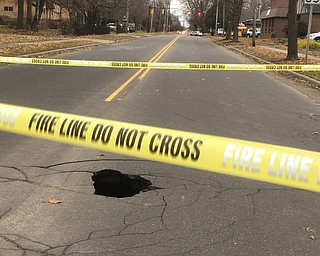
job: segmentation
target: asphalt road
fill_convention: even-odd
[[[312,240],[310,236],[317,237],[320,231],[319,215],[320,211],[319,194],[276,185],[127,157],[94,150],[0,132],[0,255],[36,256],[41,255],[140,255],[317,255],[319,251],[319,239]],[[135,76],[138,70],[16,65],[0,68],[0,102],[43,109],[201,133],[300,148],[316,151],[320,151],[319,128],[320,113],[319,105],[292,87],[293,81],[282,79],[271,73],[251,71],[177,71],[151,70],[142,77],[143,71]],[[249,61],[200,37],[180,37],[174,41],[176,35],[163,35],[58,56],[56,58],[103,60],[149,61],[170,43],[159,60],[165,62],[244,63]],[[152,182],[156,189],[140,193],[132,197],[118,198],[95,195],[91,177],[94,172],[106,168],[112,169],[128,174],[138,174]],[[63,203],[53,205],[47,201],[51,198],[59,198]]]

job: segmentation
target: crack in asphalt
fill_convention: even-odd
[[[39,253],[43,253],[46,250],[54,248],[46,244],[40,242],[34,241],[28,238],[24,237],[20,235],[15,234],[11,234],[1,235],[0,233],[0,238],[13,245],[17,248],[15,249],[6,248],[4,249],[11,250],[15,250],[15,251],[19,250],[24,252],[24,254],[28,251]],[[21,244],[21,241],[19,243],[19,240],[26,240],[27,241],[47,248],[43,250],[38,250],[30,248],[27,248]],[[9,236],[16,237],[16,239],[10,239]],[[1,250],[4,248],[0,248]],[[45,255],[49,255],[51,254],[47,254]]]
[[[257,189],[257,190],[249,194],[248,194],[244,196],[250,197],[253,208],[252,215],[252,220],[250,221],[253,221],[255,217],[256,211],[256,207],[255,200],[254,196],[262,191],[260,190],[262,189]]]
[[[168,205],[168,203],[166,201],[164,196],[162,196],[162,201],[163,199],[164,205],[163,210],[160,217],[161,223],[167,228],[168,228],[166,224],[165,225],[164,217],[166,209]]]
[[[20,169],[14,166],[10,166],[0,165],[0,168],[4,168],[13,169],[17,171],[23,175],[25,179],[21,179],[13,178],[5,177],[5,179],[17,181],[28,181],[28,178],[26,173]]]
[[[95,171],[79,171],[80,168],[70,171],[64,171],[53,169],[54,167],[72,164],[86,163],[91,162],[117,161],[124,162],[128,161],[129,162],[151,162],[147,160],[123,159],[89,159],[87,160],[83,160],[66,162],[45,166],[35,166],[37,165],[19,167],[19,168],[14,166],[0,165],[0,168],[4,168],[13,169],[17,171],[23,175],[24,179],[17,178],[3,177],[4,180],[0,181],[0,183],[4,183],[17,181],[24,182],[34,185],[43,187],[52,188],[60,190],[86,194],[92,194],[87,192],[82,192],[68,188],[63,187],[69,178],[73,173],[86,173],[93,174]],[[67,173],[68,175],[65,180],[62,182],[61,186],[57,186],[45,184],[38,182],[30,180],[26,172],[20,168],[35,168],[44,169],[48,170],[55,171],[55,173],[51,173],[36,175],[31,178],[34,179],[39,177],[48,176]],[[1,179],[1,172],[0,177]]]
[[[152,177],[161,178],[172,179],[177,180],[184,181],[192,183],[196,185],[200,185],[202,186],[207,185],[214,186],[211,184],[205,183],[201,183],[194,180],[188,179],[186,178],[176,177],[161,175],[157,173],[153,173],[152,175],[151,173],[143,176],[148,176]],[[185,185],[184,183],[183,185]]]
[[[66,162],[59,163],[46,166],[35,166],[37,165],[31,166],[27,166],[30,167],[41,168],[46,169],[50,169],[53,167],[61,166],[65,165],[82,163],[97,162],[106,162],[104,161],[110,162],[108,161],[115,162],[154,162],[154,161],[139,159],[127,159],[113,158],[115,159],[109,158],[111,159],[91,159],[74,161]]]
[[[11,206],[10,208],[5,211],[5,212],[0,215],[0,220],[8,213],[12,210]]]
[[[122,235],[128,228],[138,224],[140,224],[148,220],[153,219],[160,219],[161,222],[164,227],[165,225],[165,229],[167,229],[167,226],[164,221],[164,216],[167,205],[167,203],[165,200],[164,196],[162,196],[162,199],[163,203],[164,204],[151,206],[146,209],[139,210],[128,214],[124,216],[123,221],[124,227],[123,229],[119,231],[118,235]],[[131,224],[128,223],[127,219],[132,215],[139,213],[139,212],[155,208],[160,208],[158,207],[163,207],[163,208],[160,214],[146,218],[143,219],[143,220],[135,222]],[[128,234],[132,234],[130,233],[125,233]],[[134,234],[136,234],[135,232]]]
[[[117,234],[107,235],[99,235],[99,232],[108,232],[108,229],[95,230],[90,232],[85,239],[81,239],[67,244],[61,244],[57,246],[51,246],[17,234],[0,234],[0,238],[13,245],[13,248],[0,247],[0,250],[7,251],[13,250],[23,251],[24,256],[29,252],[38,253],[44,255],[58,255],[60,256],[78,254],[76,255],[85,254],[89,252],[82,252],[76,246],[86,242],[99,241],[98,239],[109,239],[118,237],[145,236],[168,233],[167,237],[160,241],[147,241],[146,244],[126,246],[112,249],[99,248],[95,253],[119,253],[142,248],[149,248],[154,246],[169,247],[170,242],[177,243],[186,239],[192,239],[195,237],[201,237],[204,241],[194,244],[192,244],[181,252],[171,253],[162,255],[184,255],[187,253],[192,254],[198,250],[202,250],[207,247],[224,243],[231,240],[234,241],[235,231],[235,224],[247,221],[254,221],[256,213],[256,207],[255,196],[264,191],[281,191],[296,190],[292,188],[263,188],[230,187],[226,187],[216,178],[210,180],[217,184],[199,182],[196,180],[179,177],[175,177],[152,173],[147,170],[148,174],[143,175],[153,177],[157,182],[160,178],[176,180],[183,183],[163,188],[163,192],[171,189],[181,187],[187,192],[196,197],[181,206],[176,206],[166,199],[176,195],[176,191],[167,195],[163,195],[160,190],[154,190],[156,193],[149,193],[154,201],[157,197],[162,202],[146,207],[146,203],[136,203],[129,200],[122,200],[123,203],[144,207],[129,213],[123,216],[122,221],[124,226],[117,231]],[[212,230],[208,226],[203,230],[197,229],[190,234],[173,237],[169,237],[172,230],[166,221],[166,214],[172,210],[188,208],[204,200],[200,199],[211,200],[221,199],[224,193],[238,190],[248,190],[248,193],[240,194],[240,197],[246,197],[251,201],[251,206],[246,205],[251,211],[250,219],[243,219],[233,220],[229,223],[219,228]],[[7,168],[15,170],[23,175],[23,179],[3,177],[9,181],[15,181],[24,182],[43,187],[48,187],[79,194],[93,194],[88,192],[78,191],[64,187],[73,173],[87,173],[91,174],[95,171],[80,171],[80,167],[74,170],[66,171],[53,169],[56,167],[70,164],[106,161],[106,159],[100,159],[98,160],[85,160],[60,163],[47,166],[28,166],[20,168],[13,166],[0,166],[0,168]],[[56,186],[45,184],[31,180],[39,177],[55,175],[67,174],[60,186]],[[47,169],[55,173],[41,174],[28,177],[28,171],[23,170],[23,168],[36,168]],[[155,224],[157,220],[161,226],[155,226],[156,230],[152,230],[148,226],[147,220]],[[13,210],[11,207],[0,215],[0,220],[3,220],[6,215]],[[135,161],[127,159],[108,159],[108,161]],[[210,240],[206,237],[217,233],[218,238]],[[139,231],[139,225],[145,223],[147,229]],[[219,232],[224,232],[231,233],[219,238]],[[192,186],[199,186],[198,190],[192,190]],[[213,196],[209,196],[205,193],[217,193]],[[138,160],[138,162],[147,162],[142,160]],[[61,250],[55,253],[54,250]],[[132,217],[133,221],[128,220]],[[128,230],[133,227],[132,231]]]

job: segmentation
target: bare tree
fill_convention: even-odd
[[[140,24],[140,27],[146,29],[148,25],[148,16],[149,4],[149,0],[134,0],[136,1],[131,0],[130,3],[129,10],[130,8],[130,20],[137,24],[136,25]]]
[[[226,39],[231,39],[231,33],[233,30],[233,41],[238,41],[238,26],[240,19],[242,9],[244,1],[242,0],[226,0],[226,11],[227,9],[226,18]]]
[[[35,14],[33,18],[33,20],[31,26],[32,31],[38,31],[39,29],[40,22],[44,7],[45,6],[46,0],[36,0],[35,5]]]
[[[200,27],[203,31],[207,13],[209,9],[212,5],[213,0],[185,0],[184,3],[187,9],[190,14],[189,19],[189,23],[192,23],[196,28],[199,27]]]
[[[22,29],[24,25],[23,23],[24,17],[24,0],[18,0],[18,10],[17,23],[16,28],[18,29]]]

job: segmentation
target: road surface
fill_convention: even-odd
[[[0,132],[1,149],[0,162],[0,255],[36,256],[41,255],[140,255],[317,255],[319,250],[319,239],[311,239],[318,236],[320,228],[319,215],[320,209],[319,194],[292,188],[175,166],[78,147]],[[9,65],[1,68],[0,102],[17,105],[147,125],[274,144],[316,151],[320,151],[319,128],[320,113],[318,104],[292,87],[293,81],[282,79],[271,73],[252,71],[187,71],[111,69],[70,67]],[[169,35],[160,35],[106,47],[60,55],[56,58],[99,60],[223,63],[248,63],[248,60],[211,43],[204,38]],[[139,175],[152,182],[154,189],[129,197],[120,198],[95,195],[91,177],[93,173],[105,169],[112,169],[127,174]],[[61,200],[60,204],[48,203],[52,198]]]

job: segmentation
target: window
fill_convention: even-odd
[[[13,6],[4,6],[4,11],[11,12],[13,12]]]

